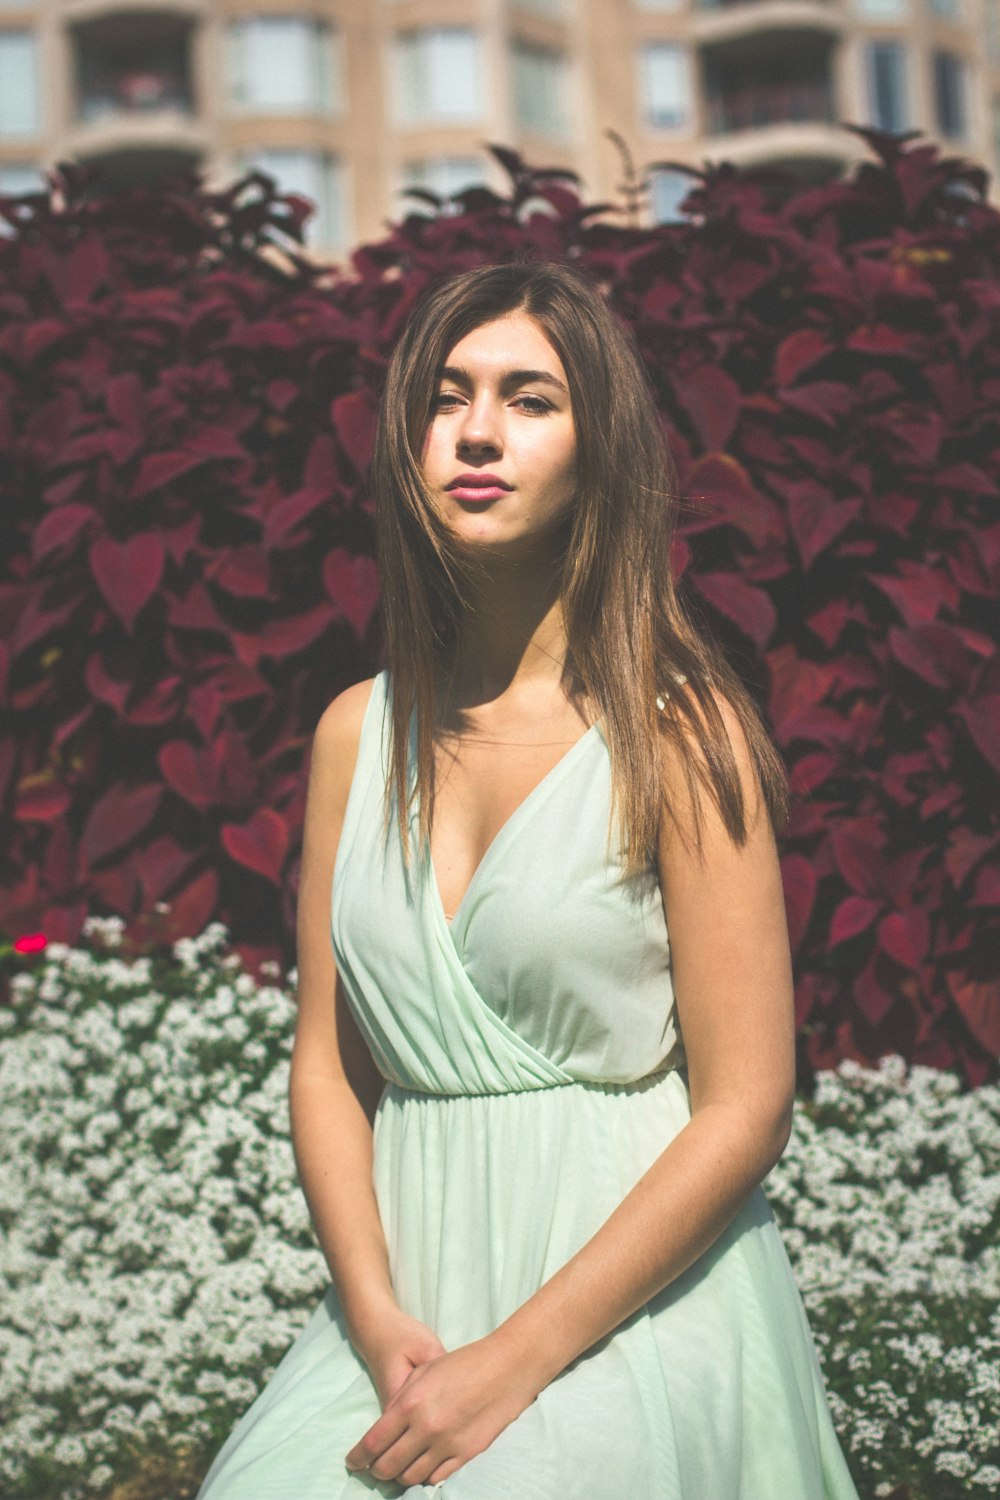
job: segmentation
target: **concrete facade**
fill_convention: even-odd
[[[337,262],[355,245],[378,237],[413,202],[400,191],[407,182],[447,194],[478,180],[502,187],[506,177],[482,148],[487,142],[516,147],[530,164],[578,172],[586,199],[621,202],[626,153],[650,188],[641,208],[645,223],[674,217],[687,179],[675,170],[649,170],[663,160],[701,165],[706,160],[789,165],[813,182],[836,178],[869,152],[839,121],[921,131],[948,151],[980,163],[994,175],[1000,168],[1000,0],[0,0],[0,191],[24,191],[40,181],[39,173],[59,159],[99,160],[118,181],[150,181],[179,165],[202,168],[210,187],[224,186],[250,164],[274,172],[282,188],[307,193],[320,207],[308,230],[310,252]]]

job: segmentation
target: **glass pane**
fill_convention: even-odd
[[[563,82],[564,74],[563,59],[558,53],[517,42],[513,55],[514,108],[518,124],[525,128],[552,135],[563,134],[566,125]]]
[[[855,0],[855,9],[858,14],[870,19],[903,19],[909,14],[909,0]]]
[[[666,169],[653,172],[651,181],[652,199],[652,209],[654,220],[657,224],[683,221],[687,217],[679,211],[679,206],[694,185],[694,179],[682,172]]]
[[[887,41],[868,43],[869,111],[872,123],[880,129],[896,132],[907,129],[908,113],[906,95],[904,47],[902,43]]]
[[[990,59],[994,61],[1000,61],[1000,0],[985,0],[985,9],[986,51]]]
[[[256,151],[243,156],[242,161],[249,167],[256,167],[274,177],[280,191],[299,194],[310,199],[316,206],[316,211],[305,225],[305,244],[312,247],[335,248],[343,245],[344,223],[343,183],[340,163],[323,153],[306,150],[273,148]]]
[[[15,163],[7,162],[0,164],[0,193],[16,196],[25,193],[48,190],[43,170],[30,163]]]
[[[933,73],[937,126],[943,135],[960,138],[965,132],[965,96],[962,60],[957,55],[946,52],[936,51],[933,55]]]
[[[442,196],[450,196],[471,186],[485,184],[485,175],[483,167],[475,157],[434,157],[407,163],[403,170],[403,179],[406,184],[424,188]]]
[[[425,117],[427,112],[422,49],[420,45],[420,33],[410,32],[395,36],[392,54],[393,74],[392,94],[396,118],[404,123]]]
[[[0,137],[15,137],[35,134],[41,129],[37,68],[36,39],[34,31],[4,30],[0,32]]]
[[[231,33],[233,99],[247,108],[267,113],[308,112],[329,108],[332,102],[332,67],[328,29],[305,18],[260,16],[234,23]]]
[[[482,112],[478,71],[478,38],[470,29],[448,28],[425,32],[426,71],[428,112],[433,118],[473,120],[479,117]]]
[[[689,102],[687,59],[684,51],[680,46],[670,43],[645,45],[642,52],[647,116],[650,124],[658,128],[679,128],[687,123],[690,111]]]

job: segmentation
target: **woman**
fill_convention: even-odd
[[[561,264],[488,265],[447,280],[422,297],[388,366],[373,469],[389,670],[340,694],[321,717],[311,763],[299,901],[299,1010],[289,1088],[297,1170],[334,1285],[215,1460],[201,1500],[345,1500],[364,1493],[494,1500],[858,1500],[831,1421],[810,1328],[761,1182],[786,1147],[794,1098],[794,1024],[790,956],[774,831],[787,817],[783,765],[739,679],[681,606],[669,563],[676,485],[635,343],[585,276]]]

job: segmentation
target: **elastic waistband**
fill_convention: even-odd
[[[646,1094],[676,1076],[686,1089],[689,1082],[686,1064],[672,1065],[632,1080],[620,1081],[581,1079],[557,1080],[542,1085],[534,1084],[527,1087],[485,1091],[436,1091],[402,1084],[392,1080],[386,1081],[381,1098],[392,1097],[401,1102],[409,1100],[446,1104],[467,1100],[501,1099],[506,1100],[527,1100],[537,1096],[552,1096],[561,1092],[585,1091],[590,1096],[613,1098],[632,1098]]]

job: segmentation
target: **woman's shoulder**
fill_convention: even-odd
[[[345,749],[352,747],[356,750],[367,710],[374,692],[380,687],[383,674],[379,674],[375,677],[364,679],[343,690],[327,705],[317,724],[314,740],[316,749],[321,753],[341,754]]]

